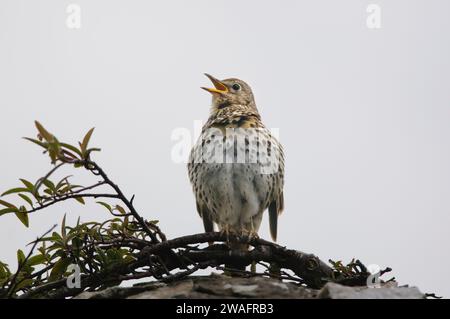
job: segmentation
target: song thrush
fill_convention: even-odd
[[[278,216],[283,210],[284,159],[282,146],[264,125],[258,112],[250,86],[241,80],[233,78],[223,80],[219,80],[210,75],[205,74],[212,82],[215,88],[202,88],[212,94],[212,106],[209,119],[203,127],[201,135],[191,152],[188,167],[189,176],[195,196],[198,212],[203,220],[205,231],[210,232],[214,230],[214,224],[218,225],[220,231],[253,236],[257,236],[264,210],[269,209],[270,234],[275,241],[277,236],[277,224]]]

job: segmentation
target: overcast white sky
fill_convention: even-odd
[[[185,165],[172,162],[171,155],[173,129],[182,127],[192,130],[195,120],[206,120],[211,97],[198,87],[209,84],[202,72],[208,72],[220,78],[239,77],[252,85],[259,109],[267,126],[279,129],[286,156],[285,211],[279,222],[279,243],[329,259],[348,261],[355,256],[366,263],[393,267],[393,273],[402,284],[418,285],[422,291],[450,296],[450,281],[446,273],[450,259],[450,88],[449,1],[390,0],[386,1],[336,0],[284,1],[199,1],[28,0],[1,0],[0,5],[0,164],[0,190],[18,186],[18,178],[38,179],[49,167],[48,161],[37,148],[19,138],[35,134],[33,120],[38,119],[62,139],[75,142],[91,127],[97,127],[92,142],[104,150],[94,158],[129,195],[136,194],[136,206],[147,219],[158,219],[169,237],[201,232],[202,224],[197,214]],[[57,222],[67,213],[71,223],[79,216],[84,220],[103,220],[108,216],[102,209],[90,204],[85,208],[73,202],[31,215],[31,226],[28,230],[13,216],[1,216],[0,221],[0,259],[15,266],[15,251]],[[71,2],[81,5],[81,29],[67,29],[66,8]],[[381,29],[368,29],[366,8],[372,2],[381,6]],[[260,231],[261,237],[270,238],[266,216]],[[88,175],[80,174],[73,180],[88,184]]]

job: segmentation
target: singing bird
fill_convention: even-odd
[[[243,81],[235,78],[219,80],[208,74],[204,74],[213,82],[214,88],[202,88],[212,94],[212,105],[209,118],[203,127],[202,132],[197,142],[192,149],[188,164],[189,179],[192,184],[197,206],[197,210],[203,221],[205,232],[213,232],[215,223],[221,232],[252,236],[258,236],[258,232],[264,211],[268,208],[271,238],[276,242],[278,216],[283,211],[284,158],[282,146],[261,121],[261,117],[257,109],[252,91],[249,85]]]

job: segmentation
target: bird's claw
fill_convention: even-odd
[[[229,243],[230,242],[230,238],[229,237],[230,233],[229,226],[227,225],[225,225],[220,231],[221,236],[224,236],[225,234],[226,239],[226,243]]]
[[[255,231],[251,231],[248,237],[249,237],[249,241],[256,240],[254,239],[259,239],[259,236],[257,232]]]
[[[259,237],[258,233],[256,231],[252,230],[247,230],[243,229],[241,233],[241,237],[246,237],[248,242],[250,242],[255,239],[258,239]]]

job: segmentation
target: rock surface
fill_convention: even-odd
[[[114,298],[147,299],[186,298],[205,298],[209,299],[220,298],[254,298],[311,299],[321,298],[334,299],[420,299],[425,297],[416,287],[399,287],[394,283],[385,284],[380,288],[356,287],[348,287],[333,283],[328,283],[320,290],[310,289],[295,283],[285,282],[270,278],[261,277],[244,278],[213,274],[208,276],[190,277],[174,283],[168,284],[157,282],[142,283],[131,287],[114,287],[96,292],[83,292],[74,298],[79,299],[107,299]]]
[[[348,287],[333,283],[327,283],[318,294],[318,298],[335,299],[421,299],[425,298],[424,294],[420,292],[418,288],[414,287],[391,287],[387,286],[378,288],[356,287]]]

